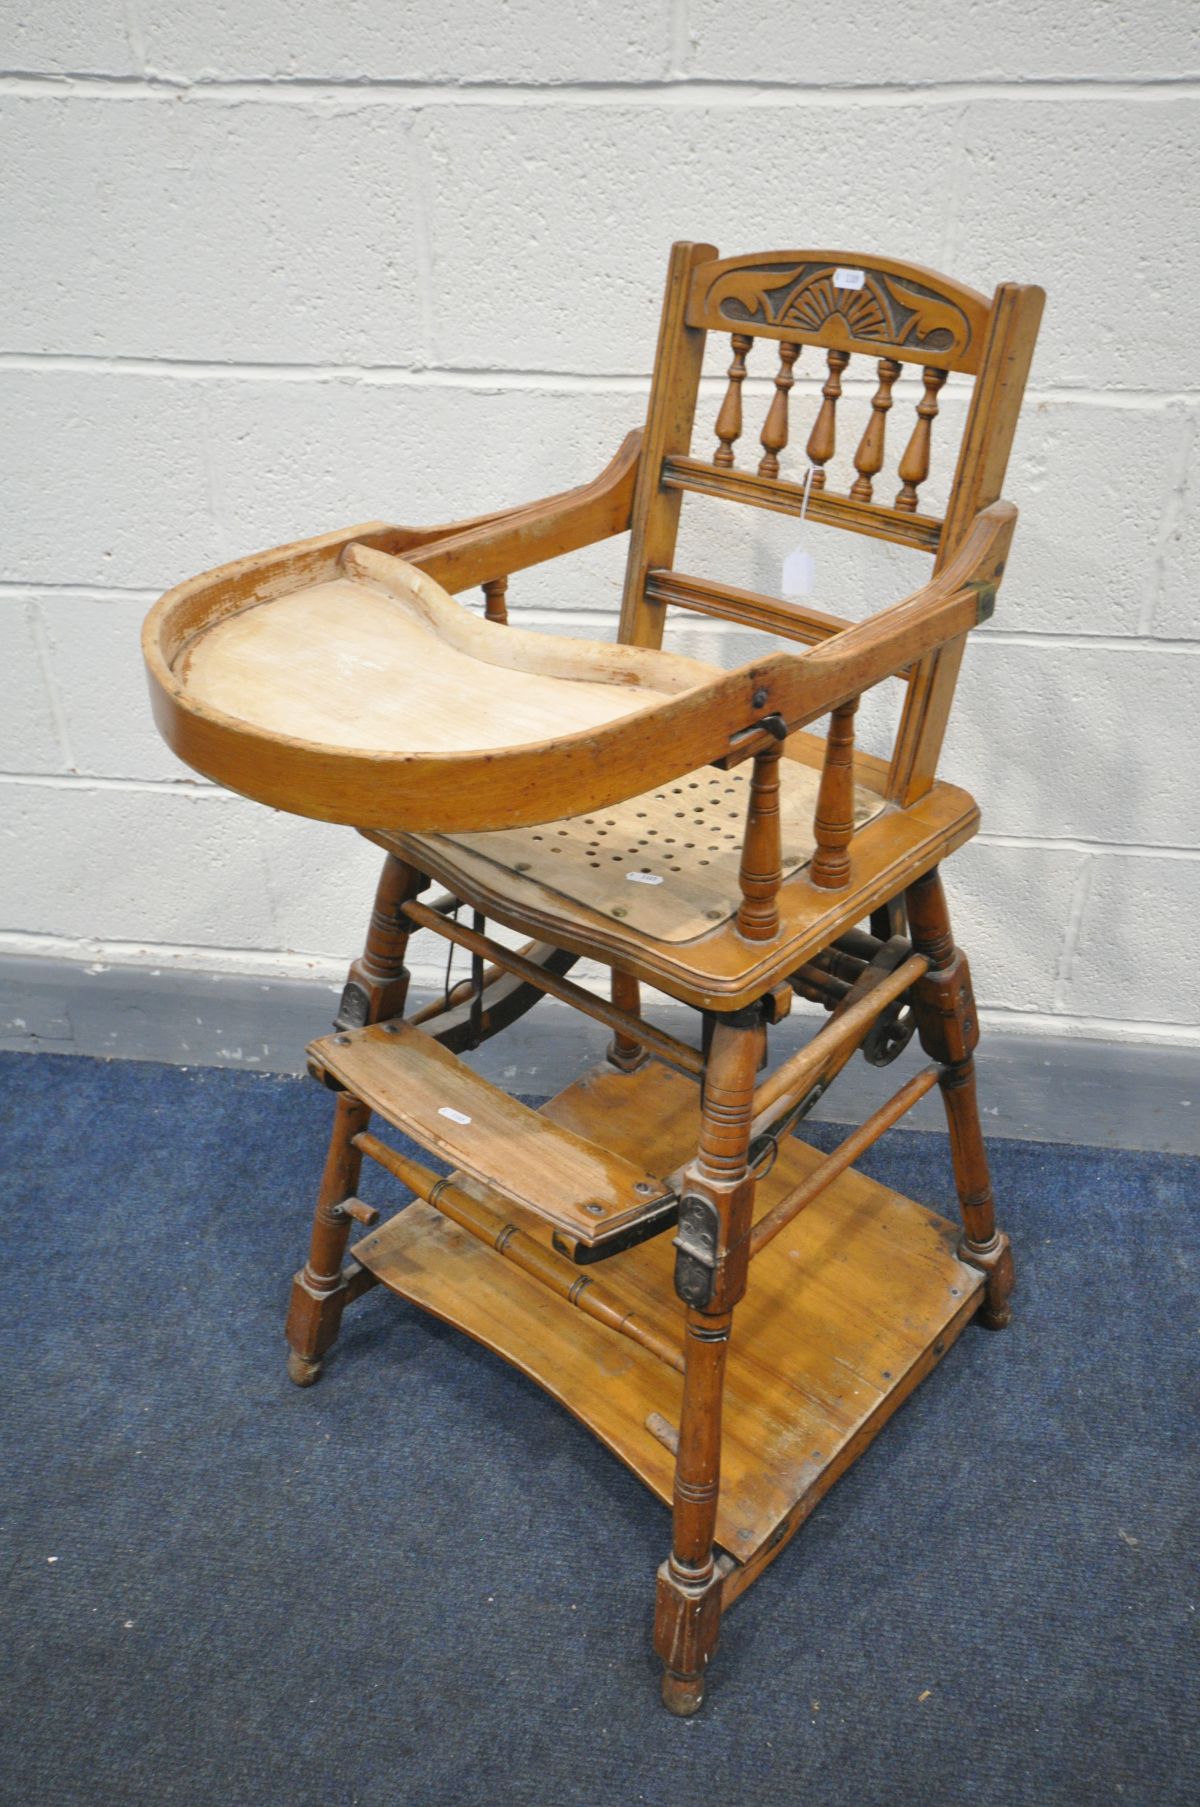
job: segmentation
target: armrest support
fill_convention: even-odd
[[[361,536],[359,543],[398,556],[425,571],[446,590],[453,593],[504,576],[629,529],[633,494],[643,435],[639,429],[628,434],[608,466],[592,481],[567,491],[492,515],[442,528],[424,530],[392,529]]]
[[[991,617],[1016,523],[1017,509],[1001,499],[980,512],[958,553],[941,572],[913,594],[820,644],[804,660],[810,670],[834,664],[861,671],[863,682],[851,684],[846,696],[856,695]]]
[[[754,698],[762,697],[761,716],[780,715],[789,732],[804,726],[889,678],[951,641],[956,640],[991,616],[1017,518],[1017,508],[1001,499],[979,513],[961,548],[945,569],[910,596],[831,637],[801,655],[778,655],[757,667],[741,668],[747,676],[760,675]],[[733,741],[738,755],[755,752],[766,740],[753,721]]]

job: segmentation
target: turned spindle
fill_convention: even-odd
[[[836,407],[842,393],[841,375],[849,363],[849,353],[832,349],[827,352],[828,377],[822,389],[823,400],[807,444],[807,455],[813,467],[811,485],[813,489],[823,489],[825,485],[825,465],[834,455],[836,438]]]
[[[747,374],[745,358],[753,343],[749,335],[733,333],[731,340],[733,359],[728,371],[729,384],[715,426],[715,433],[720,443],[714,457],[713,463],[722,468],[731,468],[734,464],[733,445],[742,433],[742,411],[741,388]]]
[[[508,624],[506,597],[508,579],[505,575],[483,583],[482,588],[485,601],[485,619],[500,624]]]
[[[814,818],[815,851],[809,870],[810,883],[822,889],[842,889],[848,884],[850,872],[849,846],[853,833],[853,775],[854,719],[859,699],[853,698],[833,711],[830,718],[825,757]]]
[[[737,917],[737,930],[745,940],[760,941],[773,939],[779,928],[778,893],[782,878],[782,863],[779,796],[779,762],[782,748],[776,743],[755,755],[749,789],[749,799],[739,875],[741,899]]]
[[[892,389],[901,372],[901,365],[895,360],[884,358],[878,361],[878,387],[872,399],[870,416],[854,458],[857,477],[851,488],[850,496],[863,501],[871,501],[873,488],[872,480],[883,466],[886,416],[892,405]]]
[[[894,503],[897,510],[914,513],[918,505],[917,490],[929,475],[932,423],[939,410],[938,395],[947,378],[948,371],[926,366],[923,370],[924,393],[916,408],[917,420],[897,470],[903,483]]]
[[[784,341],[780,345],[780,368],[774,380],[775,392],[760,437],[764,452],[758,468],[760,477],[778,477],[780,467],[779,453],[787,446],[789,433],[789,394],[794,382],[793,368],[800,351],[800,345]]]

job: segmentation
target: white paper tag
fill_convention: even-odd
[[[840,266],[835,268],[833,275],[834,288],[856,290],[863,288],[865,280],[865,272],[859,268]]]
[[[472,1120],[470,1116],[452,1107],[439,1107],[438,1114],[459,1125],[469,1125]]]
[[[662,876],[644,871],[629,871],[624,875],[628,881],[649,885],[658,885],[664,882]]]
[[[789,599],[807,596],[812,592],[815,576],[815,561],[813,555],[799,544],[784,559],[781,585],[783,597]]]

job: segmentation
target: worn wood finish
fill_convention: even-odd
[[[607,1052],[609,1061],[622,1072],[636,1071],[647,1058],[645,1037],[640,1027],[637,1032],[617,1026]],[[635,977],[613,969],[611,976],[611,994],[613,1006],[628,1020],[640,1016],[640,987]]]
[[[615,1029],[633,1045],[650,1047],[660,1058],[688,1073],[701,1074],[705,1065],[700,1051],[622,1009],[615,1001],[611,1004],[518,952],[506,947],[421,905],[410,903],[404,907],[408,921],[419,927],[426,927],[475,953],[486,955],[538,988]],[[625,989],[631,988],[636,1000],[636,981],[625,981]]]
[[[948,371],[927,367],[923,372],[923,394],[916,410],[917,419],[898,468],[902,486],[895,499],[896,510],[915,514],[918,504],[918,488],[929,476],[932,441],[932,423],[938,412],[938,395],[948,376]]]
[[[1041,288],[1004,283],[998,290],[988,325],[988,335],[961,445],[935,570],[952,561],[971,522],[1001,495],[1045,300]],[[905,804],[923,793],[933,783],[965,643],[960,637],[926,658],[909,691],[893,755],[889,794]]]
[[[364,952],[351,970],[334,1034],[312,1044],[310,1069],[339,1095],[307,1262],[292,1286],[289,1373],[302,1385],[318,1377],[347,1305],[379,1281],[478,1338],[557,1395],[672,1506],[672,1548],[658,1575],[655,1632],[668,1708],[697,1710],[726,1611],[974,1314],[994,1329],[1008,1322],[1014,1268],[995,1213],[974,1087],[978,1023],[966,958],[954,945],[936,865],[976,830],[976,805],[935,773],[967,633],[992,613],[1016,518],[1000,495],[1042,305],[1041,291],[1006,283],[988,298],[922,267],[855,253],[784,251],[721,259],[713,246],[681,242],[671,252],[647,422],[593,481],[527,505],[424,529],[374,522],[243,560],[176,588],[150,614],[143,641],[157,721],[176,753],[211,778],[273,806],[353,824],[387,852]],[[690,493],[767,509],[933,554],[931,581],[860,622],[673,569],[681,506]],[[549,993],[613,1030],[607,1063],[533,1113],[455,1059]],[[629,530],[619,643],[557,639],[508,625],[507,582],[515,571]],[[945,1101],[963,1230],[863,1178],[851,1163],[935,1083]],[[791,1133],[856,1051],[883,1066],[915,1030],[935,1064],[905,1083],[825,1158]],[[668,606],[727,619],[789,641],[729,673],[660,650]],[[468,949],[473,975],[405,1023],[406,939],[419,926]],[[951,372],[973,383],[945,519],[922,510],[942,390]],[[852,726],[859,697],[893,678],[907,687],[890,760],[855,752]],[[831,1013],[807,1046],[761,1078],[767,1033],[797,992]],[[691,455],[707,333],[730,346],[710,459]],[[642,1018],[642,982],[705,1011],[702,1051],[688,1047]],[[419,1199],[384,1227],[358,1191],[364,1154],[414,1189]],[[369,1131],[372,1112],[456,1166],[444,1179]],[[579,955],[610,966],[611,1003],[563,976]],[[801,424],[793,391],[800,358],[821,393]],[[481,915],[534,937],[515,954],[483,931]],[[758,425],[746,369],[774,379]],[[888,416],[897,404],[916,419],[889,447]],[[848,450],[855,470],[846,494],[835,493]],[[478,584],[484,612],[452,599]],[[432,877],[449,895],[418,902]],[[347,1256],[352,1223],[368,1231]]]
[[[151,613],[143,640],[159,727],[179,755],[214,779],[279,808],[362,826],[478,829],[524,823],[600,808],[737,750],[752,753],[757,722],[777,716],[793,731],[962,635],[990,610],[1015,523],[1015,510],[997,503],[982,514],[956,560],[931,582],[892,607],[801,654],[775,653],[728,674],[652,649],[551,639],[474,618],[413,565],[363,546],[341,548],[342,580],[279,593],[268,608],[247,609],[244,590],[219,605],[187,594]],[[383,679],[364,639],[359,663],[375,688],[375,745],[353,746],[345,722],[357,691],[331,709],[328,664],[340,633],[360,633],[367,609],[393,651]],[[256,719],[227,713],[212,694],[197,696],[193,674],[199,660],[202,686],[220,695],[226,682]],[[315,742],[288,731],[308,706],[324,712],[325,738]],[[322,658],[309,639],[323,622],[331,645]],[[513,743],[505,716],[522,719],[527,739]],[[466,729],[460,712],[463,682],[475,706]],[[420,680],[432,670],[442,675],[436,688]]]
[[[811,883],[821,889],[838,891],[849,884],[851,866],[849,849],[855,826],[853,799],[854,720],[859,700],[852,697],[831,713],[826,753],[814,819],[815,850],[809,873]]]
[[[716,1542],[741,1564],[772,1557],[793,1512],[804,1516],[871,1437],[981,1304],[984,1276],[958,1258],[955,1225],[851,1170],[833,1184],[755,1259],[727,1349]],[[412,1205],[355,1245],[355,1257],[395,1291],[486,1344],[561,1400],[669,1505],[675,1488],[673,1452],[645,1423],[653,1412],[677,1431],[682,1400],[681,1378],[663,1361],[590,1321],[472,1236],[425,1206]],[[608,1137],[615,1152],[666,1167],[688,1160],[699,1142],[697,1090],[688,1081],[652,1062],[634,1076],[597,1068],[546,1105],[541,1113],[583,1137]],[[682,1322],[673,1283],[674,1249],[663,1237],[616,1256],[602,1269],[601,1282],[644,1322],[678,1344]],[[820,1153],[792,1138],[782,1144],[774,1170],[758,1183],[756,1208],[766,1211],[819,1165]],[[536,1239],[546,1228],[496,1196],[496,1210]],[[739,1571],[725,1568],[724,1603],[740,1590]]]
[[[951,369],[972,373],[979,370],[990,309],[986,296],[923,266],[847,251],[803,250],[768,252],[698,263],[692,278],[685,316],[689,326],[767,337],[926,364],[935,360]],[[842,271],[849,272],[849,284],[839,280]]]
[[[738,912],[741,895],[740,870],[752,786],[744,768],[724,772],[702,767],[669,784],[593,813],[542,826],[456,837],[457,847],[560,897],[560,908],[586,909],[607,919],[620,931],[636,931],[670,945],[692,942]],[[782,874],[791,877],[806,865],[815,849],[814,821],[820,774],[796,758],[777,763],[780,846],[776,858]],[[861,827],[886,807],[880,794],[859,782],[850,801],[856,826]],[[767,758],[778,751],[773,741]]]
[[[978,1110],[973,1053],[979,1039],[978,1017],[967,958],[954,944],[944,890],[936,867],[909,888],[906,898],[913,943],[929,960],[929,970],[914,990],[914,1006],[922,1046],[944,1065],[940,1079],[948,1121],[954,1170],[965,1230],[960,1252],[987,1276],[987,1299],[981,1319],[989,1328],[1002,1329],[1010,1322],[1015,1273],[1008,1237],[997,1230],[990,1174]]]
[[[807,644],[819,644],[850,627],[850,621],[791,599],[784,600],[675,571],[654,571],[647,579],[647,598],[658,603],[682,607],[699,614],[733,621]]]
[[[791,1056],[763,1080],[755,1091],[753,1133],[756,1138],[768,1131],[815,1091],[818,1098],[857,1050],[882,1012],[911,989],[926,972],[928,963],[923,955],[913,955],[888,975],[879,970],[863,976],[859,996],[847,996],[811,1041]]]
[[[362,1158],[352,1141],[369,1119],[369,1108],[353,1097],[337,1099],[334,1128],[315,1209],[308,1260],[293,1281],[285,1332],[289,1344],[288,1375],[298,1385],[307,1386],[320,1377],[323,1358],[337,1337],[346,1296],[343,1266],[352,1220],[341,1207],[356,1191]]]
[[[602,1282],[578,1269],[487,1202],[486,1189],[469,1190],[470,1182],[461,1175],[454,1181],[416,1163],[366,1131],[355,1135],[354,1146],[405,1184],[414,1194],[581,1312],[633,1341],[682,1375],[684,1357],[678,1343],[668,1340],[626,1307]]]
[[[738,934],[732,914],[712,924],[708,933],[679,943],[573,900],[521,870],[519,856],[502,862],[479,854],[463,840],[373,833],[377,844],[414,860],[439,880],[459,887],[491,917],[521,932],[548,937],[580,955],[610,963],[700,1009],[729,1010],[753,1001],[856,923],[898,894],[920,873],[969,839],[978,827],[978,810],[968,794],[942,783],[907,811],[880,814],[857,830],[851,884],[834,894],[810,885],[803,868],[784,880],[777,895],[781,930],[771,943],[750,943]],[[874,776],[865,761],[859,761],[859,779]]]
[[[808,1208],[830,1183],[907,1113],[939,1081],[940,1069],[934,1066],[915,1075],[888,1101],[874,1112],[813,1170],[811,1174],[754,1224],[750,1237],[750,1256],[755,1257],[802,1211]]]
[[[503,625],[508,624],[507,600],[508,576],[501,576],[484,583],[482,587],[485,603],[485,617],[488,621]]]
[[[761,749],[755,756],[750,784],[739,871],[740,900],[736,919],[738,935],[753,942],[773,941],[780,929],[778,894],[783,875],[780,815],[780,774],[781,748],[777,745]],[[852,795],[847,797],[848,806],[853,807]],[[817,828],[819,857],[819,824]]]
[[[662,645],[663,610],[646,601],[646,578],[652,569],[669,567],[673,561],[682,496],[662,486],[660,476],[664,458],[689,451],[705,346],[705,332],[687,325],[685,317],[692,270],[715,255],[715,247],[701,243],[680,242],[672,247],[660,324],[652,387],[631,515],[631,535],[618,636],[622,643],[654,647]]]
[[[780,469],[780,453],[787,447],[789,436],[789,393],[794,383],[794,366],[800,352],[800,345],[784,342],[780,346],[780,365],[774,380],[776,393],[772,401],[759,438],[764,451],[757,470],[760,476],[771,478],[778,477]]]
[[[353,1139],[369,1122],[370,1108],[354,1096],[337,1099],[330,1143],[314,1214],[308,1259],[293,1281],[285,1334],[289,1344],[288,1375],[297,1385],[310,1385],[320,1377],[324,1357],[335,1341],[350,1292],[343,1266],[353,1216],[345,1206],[355,1195],[362,1161]],[[338,1019],[364,1023],[403,1011],[409,979],[404,960],[410,930],[402,908],[426,883],[418,868],[389,854],[381,872],[362,956],[353,963],[341,1000]]]
[[[488,517],[441,528],[420,530],[373,527],[345,538],[408,559],[451,593],[511,576],[519,571],[615,535],[629,529],[635,481],[640,467],[641,432],[630,432],[604,471],[585,485]]]
[[[429,1150],[494,1185],[548,1223],[588,1247],[629,1226],[672,1197],[671,1185],[646,1170],[568,1132],[554,1129],[543,1118],[478,1075],[425,1034],[400,1021],[320,1039],[309,1045],[309,1058],[323,1079],[331,1080]]]
[[[914,513],[899,513],[884,505],[824,490],[824,470],[818,466],[806,499],[804,484],[741,470],[723,470],[713,464],[684,455],[672,455],[663,461],[663,484],[668,490],[708,495],[780,513],[805,516],[815,522],[842,527],[872,537],[934,553],[941,543],[943,526],[940,519]]]
[[[745,1293],[748,1243],[755,1189],[749,1158],[754,1079],[763,1052],[762,1023],[725,1020],[715,1025],[701,1102],[698,1150],[684,1177],[676,1242],[675,1289],[685,1304],[685,1367],[672,1498],[672,1544],[656,1583],[655,1647],[663,1663],[663,1701],[673,1713],[686,1717],[698,1710],[703,1700],[706,1667],[715,1650],[719,1631],[721,1577],[715,1549],[723,1438],[723,1394],[734,1307]]]
[[[336,1025],[345,1029],[403,1014],[411,977],[404,963],[411,928],[404,907],[416,898],[427,882],[418,869],[390,854],[386,856],[377,889],[363,954],[352,963],[340,1002]]]

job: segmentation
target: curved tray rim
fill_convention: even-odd
[[[730,737],[757,715],[770,712],[772,683],[796,657],[780,653],[729,674],[713,668],[713,679],[603,725],[510,748],[396,753],[333,746],[264,729],[193,699],[171,666],[182,645],[216,620],[294,588],[343,575],[342,556],[349,546],[383,530],[382,523],[367,523],[230,562],[177,584],[152,607],[143,625],[142,644],[156,724],[170,750],[204,776],[271,807],[314,818],[367,827],[446,833],[526,826],[608,806],[726,753]],[[168,645],[172,627],[178,644]]]

